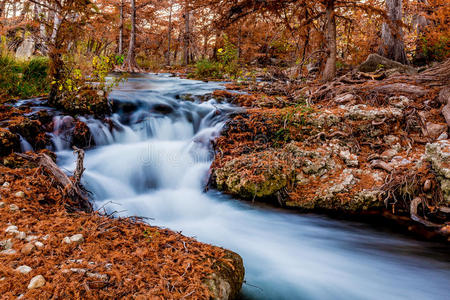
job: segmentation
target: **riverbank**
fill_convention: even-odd
[[[147,225],[142,218],[117,218],[114,213],[84,211],[68,194],[68,189],[59,186],[52,174],[41,165],[13,153],[25,151],[28,146],[37,152],[27,152],[32,158],[44,155],[50,159],[57,158],[53,153],[45,149],[50,143],[48,132],[56,131],[52,116],[45,111],[35,112],[28,108],[16,108],[0,105],[1,137],[0,170],[0,266],[0,292],[6,298],[50,298],[54,296],[76,299],[81,298],[128,297],[139,299],[151,297],[173,298],[226,299],[235,298],[241,287],[244,276],[243,262],[239,255],[221,248],[202,243],[169,230]],[[76,141],[87,141],[88,128],[85,123],[68,116],[59,129],[70,131],[75,145],[87,147],[87,143],[77,143]]]
[[[278,206],[304,211],[323,212],[334,215],[362,219],[366,216],[378,216],[392,220],[398,225],[426,238],[448,241],[450,204],[449,175],[450,142],[448,138],[448,127],[442,112],[448,97],[448,62],[434,68],[409,77],[402,75],[400,71],[391,70],[381,74],[372,73],[352,72],[327,85],[279,80],[248,83],[229,87],[251,92],[247,95],[218,91],[212,96],[221,101],[228,101],[247,108],[245,112],[234,116],[227,124],[222,136],[215,143],[216,156],[211,169],[212,173],[211,180],[212,186],[241,199],[273,203]]]

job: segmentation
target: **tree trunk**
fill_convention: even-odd
[[[405,48],[403,40],[403,31],[401,26],[402,16],[402,0],[386,0],[386,7],[388,22],[382,24],[382,44],[379,51],[379,54],[388,58],[394,60],[403,64],[407,63]]]
[[[414,16],[414,23],[416,30],[417,35],[416,40],[416,48],[414,56],[414,64],[420,65],[424,65],[428,62],[427,60],[427,56],[424,52],[424,43],[421,37],[426,28],[430,23],[430,22],[424,15],[418,14]],[[418,2],[424,5],[428,5],[428,1],[426,0],[419,0]]]
[[[336,75],[336,58],[337,54],[336,35],[336,29],[335,10],[334,12],[335,6],[335,0],[328,0],[326,4],[327,4],[326,9],[326,37],[327,51],[328,55],[322,79],[325,81],[330,81],[334,79]]]
[[[184,45],[184,63],[185,65],[189,65],[190,61],[190,17],[189,4],[188,0],[186,0],[185,3],[185,14],[184,12],[185,20],[185,26]]]
[[[130,39],[127,57],[125,61],[124,60],[123,68],[127,71],[131,73],[139,72],[140,71],[137,65],[135,58],[135,54],[136,34],[136,11],[137,9],[135,4],[135,0],[131,0],[131,28]]]
[[[123,53],[123,38],[124,20],[124,0],[121,0],[120,9],[120,16],[119,35],[119,50],[118,48],[119,55],[122,55]]]
[[[168,41],[167,58],[167,65],[170,66],[171,64],[171,41],[172,23],[172,16],[173,4],[171,0],[170,3],[169,19],[168,32]]]

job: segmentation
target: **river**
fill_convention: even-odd
[[[118,216],[141,216],[151,218],[149,224],[172,229],[205,242],[224,247],[239,253],[244,259],[246,274],[242,295],[244,299],[450,299],[450,265],[448,248],[436,244],[417,241],[404,236],[356,222],[339,221],[316,215],[303,215],[259,206],[233,199],[216,191],[203,192],[213,154],[209,143],[219,135],[229,113],[239,109],[228,104],[219,104],[213,100],[203,103],[180,100],[179,95],[185,94],[202,95],[224,87],[219,84],[186,80],[163,75],[148,74],[132,78],[111,93],[115,109],[111,127],[93,119],[86,119],[97,146],[86,152],[84,183],[91,192],[97,208],[102,208]],[[58,152],[58,164],[69,170],[74,170],[74,156],[62,139],[54,137]]]

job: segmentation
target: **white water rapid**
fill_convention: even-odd
[[[339,221],[316,215],[303,215],[257,206],[236,200],[215,191],[203,193],[212,157],[210,141],[218,136],[229,112],[236,110],[232,106],[211,101],[203,103],[180,100],[178,95],[187,94],[201,95],[222,87],[218,84],[172,78],[168,75],[145,75],[131,79],[111,95],[115,102],[115,113],[108,125],[96,120],[86,120],[97,146],[86,153],[84,183],[91,192],[97,207],[105,206],[110,212],[117,211],[121,215],[152,217],[151,224],[172,229],[202,241],[227,248],[238,253],[243,257],[246,269],[246,282],[241,295],[245,299],[449,299],[450,265],[448,253],[435,244],[419,242],[390,232],[384,232],[356,222]],[[54,138],[57,142],[59,165],[73,171],[75,158],[65,142]]]

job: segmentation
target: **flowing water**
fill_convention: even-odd
[[[203,192],[213,154],[210,145],[212,140],[218,136],[228,114],[239,109],[227,104],[218,104],[213,100],[203,103],[180,100],[178,96],[184,94],[201,95],[223,87],[216,83],[208,83],[171,78],[167,75],[146,75],[131,79],[110,95],[115,101],[115,113],[107,125],[93,119],[85,119],[92,133],[97,147],[86,152],[84,182],[92,193],[97,207],[103,207],[122,216],[141,216],[153,218],[151,224],[176,230],[205,242],[231,249],[243,257],[246,270],[246,283],[243,288],[242,298],[249,299],[450,299],[450,264],[448,250],[432,244],[420,242],[388,232],[372,229],[360,223],[332,220],[322,216],[293,214],[285,211],[256,206],[236,200],[217,192]],[[69,170],[74,169],[74,155],[67,149],[68,144],[64,137],[64,117],[56,117],[55,122],[56,132],[53,138],[60,164]]]

